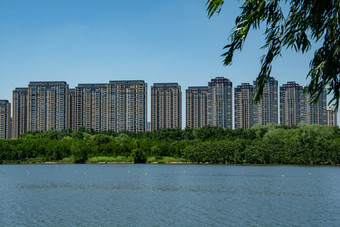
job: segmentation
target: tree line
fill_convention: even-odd
[[[51,130],[44,132],[34,131],[23,134],[18,139],[0,140],[0,163],[24,163],[35,162],[62,161],[78,163],[83,163],[94,157],[102,156],[107,157],[129,157],[136,163],[144,163],[147,159],[152,157],[156,160],[165,157],[171,157],[195,163],[207,163],[238,164],[242,163],[257,164],[340,164],[340,132],[339,127],[319,125],[312,125],[302,124],[293,127],[271,124],[265,126],[255,125],[249,129],[227,129],[210,126],[199,128],[187,128],[183,129],[177,128],[165,129],[149,132],[133,132],[123,131],[118,133],[110,130],[98,132],[80,127],[78,131],[67,130],[59,131]]]

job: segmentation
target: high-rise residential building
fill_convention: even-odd
[[[189,87],[186,91],[186,126],[192,128],[198,128],[203,127],[207,125],[208,117],[208,87],[206,86],[200,86],[198,87]]]
[[[133,132],[146,131],[147,129],[147,84],[142,80],[128,80],[126,81],[110,81],[108,85],[108,128],[117,132],[125,130]]]
[[[68,100],[69,106],[69,128],[70,128],[74,131],[78,130],[77,129],[77,110],[76,106],[77,108],[76,102],[77,104],[76,94],[76,90],[74,89],[69,89],[69,102]]]
[[[332,108],[328,106],[327,105],[326,111],[327,109],[327,125],[332,126],[337,126],[337,112]]]
[[[327,107],[326,98],[326,92],[322,92],[319,98],[318,102],[314,104],[310,102],[310,97],[309,93],[305,93],[304,96],[304,106],[302,111],[301,120],[302,123],[313,124],[327,125],[327,114],[326,105]]]
[[[12,118],[12,137],[15,138],[19,138],[21,134],[27,132],[27,112],[28,104],[27,100],[28,96],[28,88],[17,88],[13,91],[12,102],[13,115]]]
[[[303,87],[295,82],[287,82],[287,84],[283,84],[280,88],[280,124],[286,125],[290,126],[297,125],[302,121],[301,116],[303,114],[304,110],[304,106],[305,104]]]
[[[226,128],[232,128],[232,83],[229,79],[222,77],[217,77],[211,80],[208,84],[208,125]]]
[[[160,129],[161,128],[170,128],[181,127],[182,119],[182,109],[181,99],[182,101],[181,87],[176,83],[155,83],[151,88],[151,131]]]
[[[242,83],[241,85],[237,86],[234,90],[234,97],[235,104],[234,108],[235,108],[234,112],[235,118],[235,128],[241,128],[245,129],[250,128],[253,126],[254,122],[254,108],[253,97],[254,87],[248,83]]]
[[[68,107],[68,90],[69,88],[66,82],[60,81],[52,81],[48,82],[30,82],[28,86],[28,99],[27,122],[27,131],[46,131],[52,129],[60,131],[69,127],[68,112],[69,112]]]
[[[88,129],[93,129],[97,131],[107,130],[108,128],[107,104],[108,98],[108,84],[80,84],[75,88],[76,104],[76,129],[78,129],[81,125]]]
[[[9,100],[0,100],[0,139],[10,139],[11,137],[11,104],[7,101]]]
[[[263,93],[262,98],[259,103],[255,105],[255,109],[254,114],[255,115],[254,122],[256,124],[260,124],[265,125],[269,123],[273,123],[278,124],[278,82],[275,78],[271,77],[270,77],[269,81],[268,81],[263,90]],[[258,81],[254,81],[254,87],[256,86],[257,82]]]

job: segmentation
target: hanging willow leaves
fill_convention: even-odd
[[[270,76],[273,60],[277,57],[281,55],[282,48],[290,48],[298,52],[305,53],[311,49],[311,41],[323,43],[321,47],[315,51],[314,56],[310,63],[310,70],[307,76],[310,80],[310,82],[307,89],[313,103],[317,102],[321,93],[326,91],[332,97],[329,103],[333,105],[337,110],[339,106],[340,86],[340,0],[245,0],[240,8],[242,11],[235,21],[236,26],[230,35],[230,43],[223,48],[227,51],[222,55],[224,58],[224,65],[231,65],[235,50],[241,50],[249,32],[252,29],[259,29],[261,24],[266,26],[265,33],[265,44],[262,48],[268,51],[261,59],[261,70],[258,75],[256,88],[255,89],[254,101],[257,102],[261,99],[264,87]],[[206,4],[209,18],[216,14],[220,13],[225,0],[208,0]],[[284,15],[281,8],[285,4],[289,4],[289,13]]]

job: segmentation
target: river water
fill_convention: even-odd
[[[95,165],[0,165],[0,226],[340,226],[340,167],[322,166],[308,167],[292,166],[194,165],[99,164]]]

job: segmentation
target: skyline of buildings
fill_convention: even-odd
[[[21,134],[31,130],[46,131],[50,129],[61,130],[70,128],[75,131],[81,126],[98,131],[113,130],[117,132],[125,130],[135,132],[167,128],[182,127],[182,97],[181,86],[176,83],[154,83],[151,87],[151,118],[150,127],[148,127],[147,116],[147,84],[142,80],[120,80],[107,83],[79,84],[73,89],[64,81],[31,81],[26,88],[14,88],[13,95],[12,111],[13,115],[11,120],[11,104],[6,100],[2,100],[1,131],[2,138],[18,138]],[[326,106],[326,96],[325,91],[320,97],[318,103],[312,106],[309,102],[309,95],[303,92],[303,87],[295,82],[290,81],[280,87],[280,104],[278,104],[278,81],[271,77],[263,92],[263,97],[259,104],[253,104],[252,99],[256,82],[252,85],[248,83],[243,83],[234,88],[234,128],[250,128],[255,124],[277,123],[280,116],[280,124],[291,126],[301,123],[331,125],[337,125],[336,112]],[[229,79],[222,77],[217,77],[208,82],[208,86],[193,86],[186,89],[185,106],[186,112],[185,127],[202,127],[209,125],[232,129],[233,120],[232,91],[232,83]],[[278,115],[278,105],[280,105],[280,112]]]

